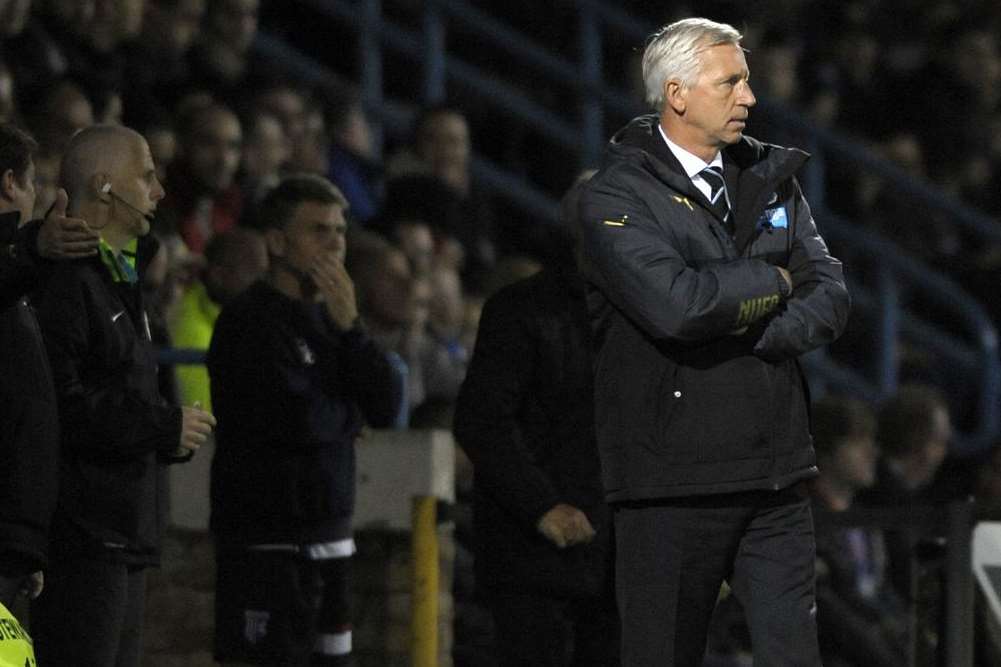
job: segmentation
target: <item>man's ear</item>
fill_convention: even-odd
[[[0,177],[0,195],[5,200],[13,200],[15,196],[15,187],[17,186],[16,177],[12,168],[7,168]]]
[[[286,238],[281,229],[270,228],[266,230],[264,238],[268,249],[268,254],[278,257],[282,257],[285,255],[286,243]]]
[[[88,195],[95,199],[107,202],[110,189],[110,175],[102,172],[93,174],[88,181]]]
[[[679,81],[675,79],[668,79],[664,85],[664,93],[665,105],[671,108],[677,115],[683,115],[687,107],[687,88]]]

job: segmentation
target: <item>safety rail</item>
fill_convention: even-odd
[[[443,101],[452,82],[488,99],[497,108],[578,155],[577,168],[594,166],[611,128],[603,126],[608,113],[628,116],[645,110],[635,96],[603,80],[602,67],[605,34],[614,34],[640,45],[652,27],[602,0],[577,0],[579,38],[576,60],[556,54],[464,0],[424,0],[418,29],[404,27],[387,18],[382,9],[387,0],[297,0],[356,31],[360,68],[357,76],[364,103],[381,130],[402,134],[419,106]],[[755,115],[801,133],[812,156],[801,177],[822,232],[857,254],[880,259],[877,284],[852,284],[857,310],[874,312],[879,323],[874,347],[879,360],[874,378],[839,362],[822,350],[806,356],[806,363],[822,384],[877,401],[892,394],[897,387],[896,355],[901,339],[931,348],[952,362],[946,370],[977,390],[977,413],[972,430],[956,437],[957,454],[974,455],[993,443],[1001,430],[1001,380],[995,327],[981,307],[951,282],[862,226],[828,211],[825,172],[829,160],[846,160],[886,181],[901,196],[915,199],[930,210],[946,212],[949,220],[987,242],[1001,242],[1001,224],[912,178],[838,133],[815,126],[800,114],[760,97]],[[483,44],[531,71],[531,75],[576,92],[579,102],[575,109],[554,111],[534,100],[531,93],[501,82],[448,52],[445,39],[450,25],[474,33]],[[473,176],[484,189],[528,212],[533,220],[556,220],[558,193],[547,193],[480,154],[473,157]],[[410,103],[385,97],[382,60],[385,52],[405,55],[420,63],[423,99]],[[918,291],[948,307],[964,324],[973,344],[959,341],[940,325],[904,308],[896,296],[900,290]],[[261,35],[256,47],[283,60],[308,79],[330,78],[324,66],[268,35]]]
[[[943,631],[938,647],[941,660],[922,660],[920,664],[944,664],[953,667],[974,667],[975,607],[975,586],[971,563],[971,540],[974,526],[978,518],[977,507],[969,500],[960,500],[947,504],[881,508],[853,507],[843,512],[814,512],[815,530],[820,534],[839,528],[863,527],[890,532],[903,532],[911,537],[911,560],[919,559],[912,548],[923,540],[943,545],[942,556],[937,567],[921,567],[940,577],[943,584],[939,589],[944,599],[936,606],[943,615],[939,626]],[[917,610],[912,599],[910,608],[908,654],[903,667],[915,667],[918,663],[916,654],[918,630],[915,619]]]

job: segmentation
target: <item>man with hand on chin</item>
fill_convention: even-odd
[[[36,307],[52,369],[58,403],[61,436],[59,494],[51,531],[50,565],[46,575],[46,592],[32,605],[32,627],[39,664],[105,667],[140,664],[146,568],[159,562],[161,536],[166,522],[166,463],[188,460],[210,434],[216,420],[201,409],[166,405],[158,390],[156,357],[142,300],[140,278],[156,249],[155,239],[146,236],[155,207],[164,194],[145,138],[122,126],[92,126],[77,133],[66,148],[61,168],[62,184],[69,196],[69,213],[99,232],[98,252],[88,259],[56,264],[37,296]]]
[[[257,223],[265,237],[269,256],[269,273],[224,307],[217,321],[207,358],[213,407],[220,420],[211,477],[211,527],[217,542],[217,577],[215,657],[225,664],[348,665],[351,659],[349,562],[355,548],[351,530],[355,485],[355,441],[364,423],[381,428],[392,424],[402,402],[402,388],[387,357],[360,325],[353,282],[344,267],[347,202],[339,190],[323,177],[297,174],[286,178],[261,201]]]

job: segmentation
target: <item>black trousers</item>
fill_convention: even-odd
[[[614,507],[617,597],[622,624],[622,667],[699,667],[702,663],[709,624],[722,582],[727,581],[745,610],[750,631],[755,664],[771,667],[818,667],[821,663],[817,639],[814,575],[815,548],[812,515],[808,498],[794,488],[780,491],[758,491],[621,504]]]
[[[45,573],[45,587],[41,596],[34,601],[31,610],[31,630],[38,667],[55,667],[72,665],[76,667],[138,667],[140,663],[146,580],[144,568],[87,558],[52,561]]]
[[[572,600],[560,600],[535,594],[512,591],[492,594],[490,606],[494,619],[496,649],[500,667],[619,667],[618,622],[614,600],[610,592],[606,598],[587,598]]]

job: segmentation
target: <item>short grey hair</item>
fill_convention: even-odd
[[[664,107],[664,83],[675,77],[686,87],[694,85],[699,75],[700,53],[710,47],[725,44],[739,45],[743,35],[730,25],[716,22],[702,18],[687,18],[664,26],[649,37],[642,60],[642,70],[647,102],[658,111]]]

